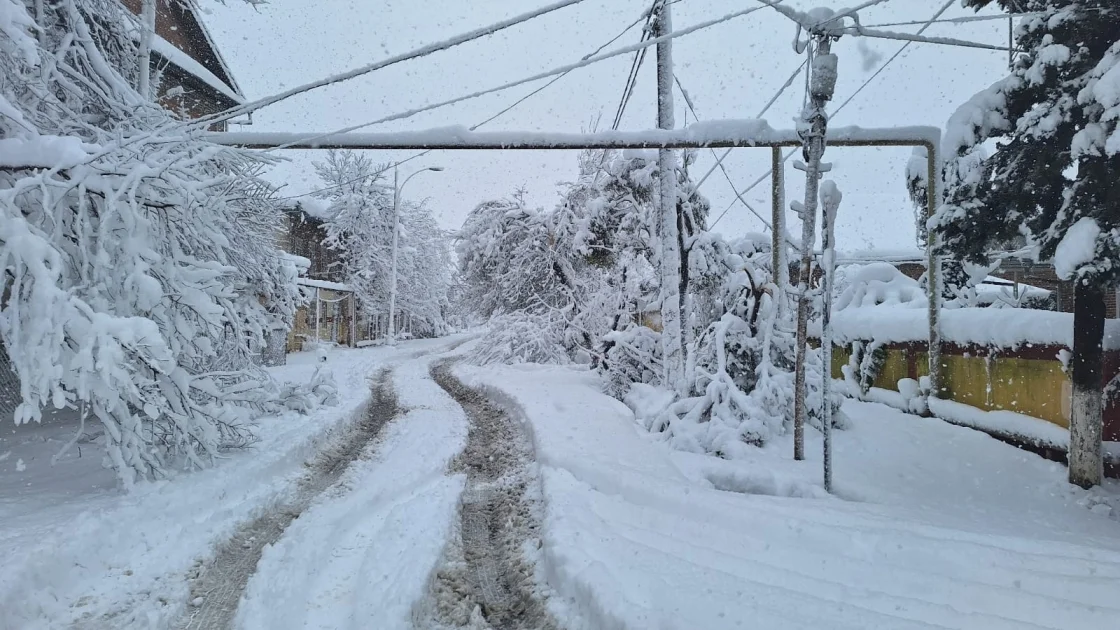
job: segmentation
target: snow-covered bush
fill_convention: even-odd
[[[794,394],[795,336],[789,314],[793,314],[792,301],[781,310],[777,301],[782,295],[772,281],[769,244],[754,237],[727,244],[713,234],[702,233],[691,249],[690,272],[697,289],[697,303],[706,305],[707,312],[718,311],[718,318],[708,325],[689,349],[690,383],[692,395],[677,400],[660,414],[643,419],[652,432],[665,432],[675,447],[730,458],[745,456],[748,446],[759,446],[784,433],[793,423]],[[807,353],[807,406],[811,425],[820,426],[822,369],[818,352]],[[838,413],[839,397],[831,400],[835,427],[843,424]]]
[[[643,384],[656,386],[661,384],[661,346],[660,333],[646,326],[632,323],[621,329],[609,332],[603,337],[604,347],[603,358],[599,368],[606,381],[606,392],[612,396],[621,400],[626,398],[634,384]]]
[[[45,406],[82,408],[106,427],[108,459],[126,485],[139,476],[160,476],[171,466],[203,466],[225,447],[242,445],[251,439],[243,421],[252,410],[266,407],[275,389],[266,373],[252,366],[252,356],[264,347],[266,335],[289,321],[298,302],[295,265],[274,246],[274,231],[281,219],[269,186],[256,177],[263,161],[251,152],[218,146],[199,139],[138,93],[132,81],[136,48],[126,27],[134,19],[119,3],[102,0],[68,0],[35,4],[36,19],[25,9],[33,3],[0,0],[0,289],[0,336],[20,380],[23,403],[16,413],[16,423],[38,420]]]
[[[570,361],[569,345],[564,341],[568,323],[563,315],[550,311],[540,312],[521,312],[497,315],[491,320],[487,332],[465,359],[469,362],[480,365],[499,363],[510,364],[530,363],[553,364],[564,364]]]
[[[925,308],[929,302],[924,290],[917,281],[905,275],[890,263],[879,262],[848,269],[845,275],[845,287],[836,299],[833,309],[836,311],[852,308],[883,305],[888,306],[901,306],[909,308]]]

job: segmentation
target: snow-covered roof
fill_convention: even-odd
[[[198,79],[221,94],[239,104],[244,103],[245,99],[239,92],[215,75],[202,64],[160,36],[154,34],[152,44],[152,50],[170,63]]]
[[[244,96],[229,67],[213,39],[202,18],[203,12],[196,0],[186,0],[193,15],[200,31],[228,81],[227,84],[238,97],[238,102],[244,102]]]

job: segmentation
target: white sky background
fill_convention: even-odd
[[[246,96],[254,99],[462,33],[546,5],[549,0],[271,0],[257,11],[239,2],[202,1],[208,26]],[[576,61],[613,38],[647,8],[651,0],[589,0],[477,41],[293,98],[257,112],[249,131],[328,131],[493,86]],[[795,25],[771,9],[764,9],[673,41],[676,72],[703,119],[754,118],[803,59],[791,49]],[[834,126],[942,125],[959,104],[1006,73],[1007,53],[914,43],[831,121]],[[433,164],[448,170],[418,175],[404,192],[407,198],[427,198],[444,227],[455,229],[478,202],[507,196],[524,184],[534,205],[551,206],[557,201],[557,183],[576,176],[576,155],[569,151],[438,151],[402,166],[402,175]],[[837,230],[838,247],[845,250],[914,248],[913,216],[903,179],[909,148],[829,148],[824,157],[835,165],[831,175],[844,193]],[[626,55],[577,70],[482,129],[577,131],[610,127],[632,59]],[[387,131],[480,123],[545,82],[541,81],[366,130]],[[845,37],[832,49],[841,58],[834,107],[846,99],[901,46],[901,42]],[[651,48],[620,128],[637,130],[656,127],[655,57]],[[323,153],[285,151],[291,161],[276,168],[269,178],[284,184],[283,195],[298,195],[322,186],[310,164]],[[890,0],[860,13],[864,25],[928,19],[943,4],[942,0]],[[672,5],[675,30],[741,9],[749,0],[681,0]],[[1006,20],[964,24],[934,24],[925,34],[1007,45]],[[724,162],[740,191],[769,169],[769,149],[737,149]],[[765,116],[774,128],[791,128],[801,106],[805,85],[800,77]],[[738,203],[714,229],[730,236],[763,229],[763,224]],[[701,190],[712,202],[714,220],[735,198],[726,180],[717,170]],[[766,181],[744,197],[769,220],[770,188]],[[787,163],[787,198],[802,197],[803,175]],[[824,4],[840,8],[854,1],[786,0],[788,5],[803,9]],[[710,151],[702,150],[692,175],[697,179],[715,162]],[[640,24],[607,49],[637,43]],[[413,153],[382,151],[373,159],[394,162]],[[684,99],[676,92],[676,126],[686,121]],[[942,18],[974,15],[955,3]],[[787,210],[790,231],[799,235],[798,219]],[[915,33],[918,25],[891,28]]]

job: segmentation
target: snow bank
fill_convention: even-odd
[[[848,485],[847,467],[863,468],[861,494],[883,499],[874,503],[759,495],[752,490],[814,497],[811,487],[778,477],[767,483],[765,470],[749,470],[746,463],[670,451],[654,437],[639,433],[629,408],[599,392],[598,378],[573,368],[516,367],[460,368],[464,380],[498,390],[531,427],[546,503],[540,566],[553,592],[550,605],[567,629],[692,628],[874,628],[1111,628],[1115,621],[1115,577],[1120,574],[1120,545],[1112,535],[1115,523],[1082,509],[1064,513],[1074,501],[1056,491],[1058,474],[1049,463],[971,431],[928,419],[915,419],[872,404],[851,409],[855,429],[836,435],[838,479]],[[930,525],[938,514],[948,510],[970,529]],[[691,477],[676,463],[686,458],[718,473]],[[788,462],[817,476],[819,463]],[[765,465],[773,463],[774,449],[759,449]],[[1032,538],[1007,535],[1009,527],[1033,533]],[[969,458],[971,469],[954,458],[958,452]]]
[[[987,411],[968,405],[949,400],[930,398],[928,402],[930,412],[937,417],[952,423],[1002,436],[1016,438],[1041,446],[1067,451],[1069,444],[1069,431],[1058,425],[1035,417],[1004,410]]]
[[[465,475],[446,475],[449,463],[466,445],[467,419],[461,408],[427,376],[431,358],[404,363],[394,374],[394,385],[404,414],[389,424],[367,454],[354,462],[337,485],[293,522],[276,544],[264,550],[255,575],[250,580],[238,611],[237,627],[252,630],[364,628],[381,630],[412,629],[412,605],[423,596],[453,527]]]
[[[382,363],[419,348],[446,344],[448,340],[433,340],[405,345],[399,350],[332,350],[327,364],[338,377],[340,404],[303,416],[294,414],[262,419],[257,432],[262,440],[249,449],[231,454],[229,460],[215,468],[184,475],[167,481],[140,484],[126,496],[110,489],[69,497],[67,505],[45,505],[28,498],[0,501],[0,521],[5,524],[0,551],[0,628],[30,630],[63,627],[84,619],[101,628],[104,617],[112,614],[111,628],[163,628],[179,613],[189,593],[186,575],[195,563],[210,555],[213,544],[228,537],[240,523],[289,498],[294,481],[303,474],[303,464],[326,442],[335,427],[360,415],[369,396],[368,379]],[[317,364],[311,352],[291,356],[290,364],[271,369],[278,380],[308,382]],[[56,488],[39,488],[48,497],[60,495]],[[81,485],[86,480],[70,478],[57,482]]]

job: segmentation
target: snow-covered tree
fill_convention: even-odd
[[[1070,481],[1083,486],[1098,484],[1101,478],[1101,365],[1105,291],[1120,281],[1120,177],[1120,7],[1112,0],[996,0],[1004,10],[1027,12],[1014,31],[1020,53],[1010,75],[974,96],[951,117],[943,142],[946,199],[930,225],[942,235],[946,249],[971,263],[984,264],[1011,244],[1026,245],[1040,259],[1053,261],[1060,277],[1075,280],[1074,348],[1070,363],[1074,394],[1070,454]],[[990,139],[999,141],[993,155],[986,155],[983,144]],[[993,4],[993,0],[966,0],[973,8]]]
[[[522,195],[518,194],[511,199],[485,202],[476,207],[468,216],[461,231],[457,248],[466,301],[477,316],[487,319],[502,318],[491,326],[489,336],[480,345],[486,353],[474,358],[480,362],[501,361],[566,362],[575,349],[577,333],[570,325],[580,291],[570,259],[564,257],[546,213],[526,207]],[[537,330],[535,335],[551,341],[542,345],[539,340],[526,337],[526,330]]]
[[[14,417],[17,423],[40,419],[44,406],[71,407],[104,425],[108,460],[127,486],[139,476],[160,476],[172,466],[203,466],[223,448],[244,444],[252,438],[244,422],[250,410],[273,400],[276,390],[266,373],[252,366],[251,356],[264,345],[267,332],[290,321],[297,301],[295,264],[275,247],[274,235],[281,218],[270,187],[256,176],[264,161],[247,151],[217,146],[197,138],[136,91],[135,17],[111,0],[58,0],[50,3],[0,0],[0,296],[0,337],[20,381],[23,403]]]
[[[394,218],[392,185],[386,179],[393,166],[374,164],[368,156],[351,151],[330,151],[324,162],[316,164],[317,172],[326,185],[320,196],[330,202],[325,214],[328,246],[338,250],[342,261],[342,273],[366,312],[388,314],[392,262]],[[447,292],[451,281],[452,263],[448,240],[426,204],[401,200],[397,287],[398,292],[397,315],[412,316],[414,333],[438,336],[446,331]]]

